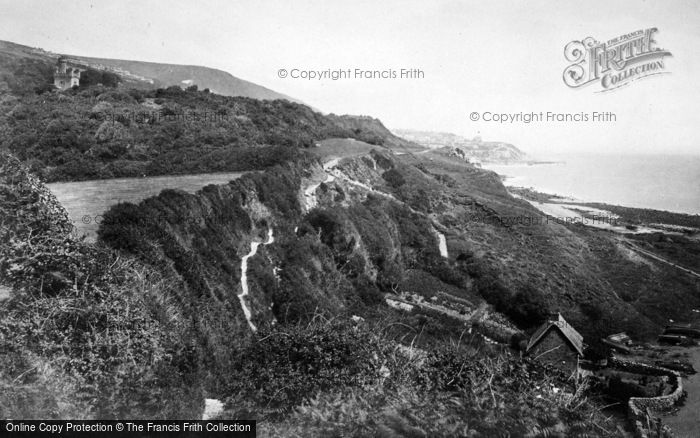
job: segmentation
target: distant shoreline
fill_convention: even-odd
[[[559,194],[576,203],[599,204],[690,215],[700,215],[700,188],[697,184],[697,177],[700,171],[700,160],[668,159],[650,159],[641,155],[618,160],[606,158],[597,159],[590,156],[550,157],[535,158],[515,164],[503,165],[492,163],[484,163],[483,168],[496,172],[507,187],[526,187],[547,194]],[[632,212],[633,216],[638,217],[640,212]],[[541,199],[545,202],[549,199]]]
[[[644,208],[629,207],[598,202],[585,202],[568,197],[556,194],[551,194],[540,192],[532,188],[509,186],[508,191],[516,194],[530,201],[544,203],[567,204],[594,208],[607,211],[620,217],[620,222],[635,226],[654,224],[670,225],[672,226],[692,228],[700,231],[700,215],[697,215]]]
[[[539,165],[560,164],[566,164],[566,161],[561,160],[559,161],[550,161],[530,160],[526,160],[522,162],[528,165]]]

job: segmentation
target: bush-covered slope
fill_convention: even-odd
[[[431,190],[439,190],[433,178],[380,152],[339,164],[333,181],[328,181],[328,169],[311,159],[248,175],[223,186],[209,186],[193,196],[171,190],[137,205],[121,204],[106,214],[99,234],[101,240],[150,264],[181,283],[171,298],[193,316],[203,351],[207,351],[208,388],[226,402],[225,418],[257,418],[264,436],[483,436],[505,431],[517,436],[557,433],[574,434],[592,430],[594,421],[600,426],[596,436],[616,436],[616,422],[603,418],[596,403],[586,399],[582,387],[578,393],[555,371],[515,357],[505,349],[488,347],[477,333],[468,334],[465,324],[435,312],[396,312],[383,305],[382,293],[392,293],[404,287],[419,293],[440,295],[439,291],[410,289],[409,271],[426,284],[444,284],[463,301],[478,303],[480,289],[473,284],[481,263],[473,259],[462,268],[440,256],[431,210]],[[241,257],[248,253],[251,241],[265,242],[268,231],[273,229],[274,243],[259,246],[256,256],[248,260],[248,304],[257,332],[250,331],[240,306]],[[310,209],[303,191],[323,180],[315,192],[318,207]],[[356,184],[361,180],[378,190],[374,193]]]
[[[424,149],[421,145],[404,139],[395,135],[384,126],[379,119],[368,116],[340,115],[331,114],[327,117],[336,124],[345,129],[349,130],[359,136],[359,139],[369,143],[378,144],[382,144],[401,153],[414,152]]]
[[[298,154],[298,150],[311,147],[319,140],[335,137],[352,137],[381,143],[382,139],[368,133],[361,128],[348,129],[305,106],[281,100],[263,101],[240,97],[226,97],[192,89],[184,91],[177,87],[147,91],[91,87],[81,90],[26,96],[20,100],[8,100],[0,105],[0,147],[7,149],[29,165],[32,170],[49,181],[57,181],[247,170],[264,168],[290,160]]]
[[[0,286],[12,290],[9,298],[0,301],[0,418],[192,418],[200,415],[203,400],[199,378],[199,360],[187,321],[178,307],[167,299],[171,282],[156,271],[105,248],[87,244],[72,236],[66,213],[47,189],[15,159],[2,153],[0,163]]]
[[[221,323],[234,333],[248,332],[235,295],[240,291],[240,261],[252,240],[263,241],[269,229],[274,230],[275,243],[261,246],[258,255],[249,262],[250,301],[255,325],[261,327],[277,322],[296,322],[320,313],[330,315],[378,304],[383,293],[416,293],[428,298],[445,292],[469,301],[473,310],[484,300],[526,331],[538,325],[549,312],[561,312],[595,346],[603,335],[625,330],[642,339],[653,335],[668,318],[680,317],[697,302],[697,284],[660,265],[652,270],[640,269],[639,260],[626,258],[615,236],[545,220],[531,205],[509,196],[496,175],[459,162],[439,163],[410,156],[398,157],[377,149],[366,156],[343,160],[333,169],[324,169],[319,163],[306,159],[244,177],[223,186],[211,186],[194,195],[170,191],[136,205],[122,204],[106,214],[99,235],[110,246],[130,252],[180,278],[191,297],[217,297],[219,317],[233,311],[238,318]],[[445,235],[449,257],[440,255],[438,233]]]
[[[38,90],[45,89],[47,85],[53,85],[53,73],[57,58],[52,58],[48,53],[41,50],[4,41],[0,41],[0,96],[33,94]]]
[[[236,368],[237,382],[230,387],[223,418],[256,417],[263,437],[358,437],[546,436],[620,436],[618,420],[604,416],[599,403],[588,398],[586,385],[574,388],[565,376],[534,361],[519,359],[506,352],[492,349],[479,342],[479,336],[444,331],[441,336],[420,336],[429,345],[428,350],[401,346],[391,328],[399,325],[404,333],[414,330],[424,333],[425,315],[402,318],[387,314],[375,319],[355,323],[317,318],[307,324],[283,327],[262,334],[241,351],[249,358],[241,368]],[[431,323],[441,325],[438,319],[431,319]]]
[[[227,411],[221,416],[234,418],[258,418],[262,436],[490,433],[502,429],[516,433],[584,430],[595,421],[604,436],[613,436],[615,423],[601,416],[597,406],[580,393],[567,398],[555,394],[569,384],[555,372],[533,363],[523,363],[496,350],[490,350],[458,324],[427,314],[401,315],[377,305],[371,294],[363,295],[353,310],[362,312],[367,319],[354,322],[336,318],[344,312],[308,308],[314,301],[305,301],[284,316],[279,309],[272,311],[280,317],[278,323],[263,325],[256,336],[221,324],[239,318],[234,308],[215,319],[213,310],[228,298],[209,294],[203,284],[196,290],[188,277],[186,266],[164,259],[148,268],[125,253],[136,252],[143,259],[159,251],[148,246],[169,231],[175,237],[178,224],[187,222],[192,229],[209,228],[213,223],[203,224],[197,216],[196,203],[227,222],[217,224],[233,232],[238,229],[240,239],[220,232],[218,240],[232,239],[230,256],[235,259],[236,246],[248,241],[251,227],[275,227],[282,241],[286,227],[302,215],[296,197],[285,195],[284,188],[311,176],[290,166],[254,177],[237,187],[210,187],[188,205],[171,204],[171,215],[161,222],[160,232],[140,246],[128,246],[129,234],[105,236],[114,245],[126,249],[120,253],[73,238],[65,212],[36,178],[29,174],[17,159],[2,154],[0,163],[0,207],[3,233],[0,247],[0,286],[13,289],[8,299],[0,299],[0,415],[6,418],[199,418],[203,409],[202,386],[207,386],[226,401]],[[266,259],[279,258],[286,244],[290,264],[283,264],[281,278],[305,278],[312,287],[321,279],[337,281],[340,277],[332,272],[338,255],[314,237],[310,222],[306,238],[293,244],[288,240],[284,247],[261,254]],[[190,272],[203,267],[194,253],[202,254],[214,236],[186,236],[181,228],[179,236],[193,244]],[[141,212],[163,211],[168,199],[177,193],[164,194],[141,205]],[[429,351],[404,348],[399,341],[410,333],[423,333],[415,344],[431,347]],[[112,217],[140,219],[139,226],[153,226],[146,216],[118,209]],[[326,296],[308,297],[322,304],[339,291],[326,282]],[[216,365],[214,358],[229,349],[226,369]],[[228,194],[240,205],[237,213],[225,209]],[[255,283],[265,281],[259,260],[254,268]],[[206,334],[219,343],[200,344]],[[226,259],[215,253],[222,246],[209,248],[222,263]],[[210,265],[213,271],[226,269],[226,264]],[[170,280],[162,274],[181,272]],[[194,319],[194,310],[204,312]],[[182,218],[185,208],[192,212]],[[140,227],[122,226],[137,231]]]
[[[574,227],[555,225],[537,230],[508,218],[537,214],[530,206],[507,195],[496,175],[458,162],[452,167],[414,157],[396,157],[380,149],[363,156],[342,160],[335,167],[304,158],[218,186],[210,186],[194,195],[169,190],[138,205],[121,204],[106,214],[99,236],[112,250],[80,243],[66,236],[67,225],[54,203],[23,194],[21,181],[32,177],[9,159],[3,206],[28,205],[32,214],[3,212],[12,231],[2,252],[2,284],[14,287],[13,299],[1,302],[10,316],[3,321],[5,380],[10,412],[46,413],[53,405],[85,410],[85,416],[162,416],[173,415],[196,417],[201,406],[201,387],[226,401],[226,418],[259,418],[264,436],[487,435],[503,430],[515,435],[595,433],[599,436],[616,436],[616,422],[604,418],[582,391],[566,396],[558,390],[575,391],[555,372],[516,358],[504,347],[490,347],[462,321],[420,308],[404,313],[384,307],[383,294],[408,292],[478,307],[486,301],[524,328],[537,324],[547,310],[560,311],[591,340],[608,330],[626,329],[641,337],[656,326],[647,303],[620,300],[616,275],[638,269],[632,261],[615,261],[616,256],[580,248],[615,250],[614,239]],[[271,229],[275,240],[248,260],[248,304],[257,332],[250,331],[240,304],[241,261],[253,241],[264,242]],[[446,235],[449,257],[440,255],[438,233]],[[36,395],[24,400],[17,395],[43,392],[51,395],[44,405]],[[135,365],[121,361],[124,354],[136,359]],[[33,239],[28,229],[46,230]],[[595,309],[585,306],[592,301],[606,304]],[[182,406],[162,400],[192,401]],[[641,288],[644,277],[629,284]],[[65,409],[54,416],[76,415]],[[689,292],[678,284],[679,297]],[[55,385],[70,381],[70,390]],[[50,204],[54,213],[40,213]]]

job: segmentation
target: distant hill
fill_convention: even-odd
[[[296,102],[300,101],[253,83],[236,77],[224,71],[206,67],[125,60],[84,57],[79,55],[67,55],[72,62],[98,70],[111,72],[117,74],[127,86],[137,88],[163,88],[174,85],[184,86],[196,85],[201,89],[208,88],[214,93],[226,96],[238,96],[264,100],[284,99]],[[53,69],[59,54],[6,41],[0,41],[0,93],[9,91],[18,94],[29,92],[42,85],[52,83]]]
[[[76,58],[93,67],[97,67],[124,75],[133,75],[153,81],[154,86],[165,87],[171,85],[187,86],[196,84],[200,89],[208,88],[214,93],[226,96],[238,96],[264,100],[284,99],[296,102],[300,101],[256,84],[236,77],[224,71],[206,67],[188,65],[164,64],[149,62],[81,57]]]
[[[362,140],[374,144],[380,144],[399,153],[402,152],[415,152],[422,149],[421,145],[408,139],[397,136],[384,126],[380,120],[369,116],[339,115],[331,114],[326,116],[337,125],[342,128],[353,132],[358,135],[362,133]]]
[[[393,131],[396,135],[405,139],[419,144],[424,147],[434,149],[446,147],[456,148],[462,150],[468,158],[472,158],[482,162],[508,163],[513,162],[518,162],[527,160],[527,155],[512,144],[500,142],[485,142],[479,136],[472,139],[468,139],[452,133],[423,131],[418,131],[403,129],[398,129]]]

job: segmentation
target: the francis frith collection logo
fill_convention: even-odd
[[[634,81],[651,76],[667,73],[664,58],[672,56],[670,52],[658,46],[655,37],[658,28],[650,28],[625,34],[601,43],[590,36],[580,41],[572,41],[565,46],[565,59],[572,63],[563,71],[563,79],[566,85],[572,88],[578,88],[586,85],[599,84],[600,88],[597,92],[611,91],[627,85]]]

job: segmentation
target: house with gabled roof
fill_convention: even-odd
[[[530,338],[526,348],[526,354],[532,357],[552,365],[564,371],[573,373],[578,370],[579,362],[584,350],[583,337],[569,324],[565,320],[559,313],[550,318],[536,330]]]

